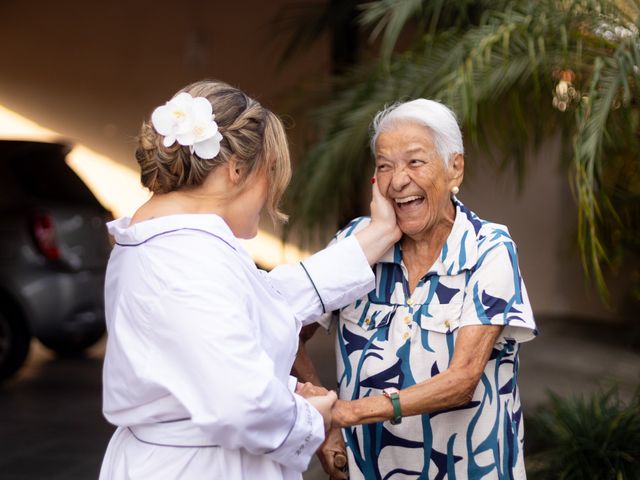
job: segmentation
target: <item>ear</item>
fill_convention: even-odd
[[[457,186],[459,187],[462,183],[464,176],[464,155],[460,153],[456,153],[451,159],[448,167],[449,179],[449,187]]]
[[[243,172],[242,168],[236,158],[233,155],[226,164],[227,171],[229,180],[232,184],[237,185],[241,181]]]

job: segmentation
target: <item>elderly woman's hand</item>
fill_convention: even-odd
[[[345,445],[340,428],[332,428],[327,433],[325,441],[318,450],[317,454],[324,470],[329,476],[330,480],[348,480],[347,465],[347,454]]]
[[[323,418],[325,432],[327,432],[331,426],[332,422],[332,408],[337,399],[337,394],[333,391],[329,391],[326,395],[320,396],[313,396],[306,399],[315,409],[319,411]]]
[[[332,414],[332,428],[340,428],[360,424],[358,416],[354,410],[354,401],[337,400],[333,405]]]

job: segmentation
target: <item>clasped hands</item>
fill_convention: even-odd
[[[347,425],[350,414],[349,402],[337,399],[336,392],[308,383],[298,383],[296,393],[302,396],[320,412],[324,420],[326,436],[325,440],[317,452],[319,458],[325,471],[329,476],[331,480],[348,480],[348,475],[346,469],[346,448],[341,434],[340,427]]]
[[[320,412],[323,417],[325,425],[325,430],[327,431],[333,428],[339,428],[355,424],[352,419],[353,415],[348,401],[338,400],[335,391],[330,391],[323,387],[314,385],[310,382],[302,383],[298,382],[295,392],[304,398],[316,408]]]

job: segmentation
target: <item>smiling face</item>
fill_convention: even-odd
[[[408,121],[397,123],[379,135],[375,144],[376,162],[376,175],[381,193],[393,201],[399,227],[405,235],[415,240],[426,238],[437,228],[450,228],[455,217],[455,210],[450,198],[450,191],[453,186],[459,186],[462,180],[464,163],[463,156],[459,154],[454,155],[447,167],[435,148],[431,131],[427,127]]]

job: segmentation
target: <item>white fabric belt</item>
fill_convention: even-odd
[[[195,425],[188,419],[180,420],[150,424],[137,425],[127,427],[132,434],[138,441],[152,445],[173,447],[192,448],[212,448],[220,446],[213,444],[209,435],[201,428]]]

